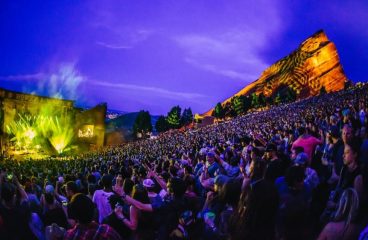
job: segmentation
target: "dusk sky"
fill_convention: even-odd
[[[77,106],[92,106],[102,102],[108,102],[108,108],[130,112],[148,109],[151,114],[166,114],[172,106],[191,107],[194,113],[203,113],[241,89],[258,78],[267,67],[296,49],[301,42],[320,29],[324,30],[331,41],[336,44],[342,65],[348,78],[355,82],[368,80],[368,1],[326,1],[242,0],[182,0],[143,0],[121,1],[100,0],[82,1],[34,1],[0,0],[0,88],[76,100]]]

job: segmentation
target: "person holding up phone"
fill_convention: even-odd
[[[108,216],[103,219],[102,223],[110,226],[119,234],[122,239],[129,239],[129,238],[131,234],[131,230],[125,225],[121,219],[121,216],[123,216],[123,214],[128,214],[124,212],[124,203],[119,195],[113,194],[115,195],[113,195],[109,197],[109,201],[112,211]]]
[[[2,219],[2,223],[3,227],[1,233],[1,239],[35,239],[36,235],[32,231],[29,225],[31,215],[27,215],[30,217],[24,217],[24,212],[29,212],[28,198],[26,193],[23,188],[19,182],[17,177],[13,174],[7,174],[4,170],[1,173],[1,181],[0,179],[1,190],[0,215]],[[17,198],[17,193],[19,194],[19,198]]]

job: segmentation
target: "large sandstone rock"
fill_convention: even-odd
[[[266,97],[271,96],[278,87],[282,85],[286,85],[292,88],[297,92],[298,96],[303,98],[318,94],[323,85],[327,92],[342,90],[347,79],[340,63],[335,44],[329,40],[323,30],[317,32],[302,43],[297,50],[272,65],[262,73],[259,79],[250,84],[234,95],[248,95],[254,93],[258,94],[263,93]],[[233,96],[223,101],[223,104],[229,101]],[[205,115],[210,115],[213,109],[204,114]]]

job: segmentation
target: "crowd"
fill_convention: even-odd
[[[61,159],[56,158],[18,161],[8,158],[0,160],[0,239],[207,239],[368,239],[368,84],[346,90],[310,98],[237,117],[232,120],[182,132],[168,132],[156,138],[133,142],[117,147],[108,147],[100,151]]]

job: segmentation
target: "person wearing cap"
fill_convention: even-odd
[[[217,162],[215,160],[215,153],[211,151],[209,151],[206,156],[206,160],[207,160],[203,170],[204,170],[205,174],[208,174],[209,177],[213,178],[215,175],[216,170],[220,167],[219,166]]]
[[[308,161],[308,157],[306,153],[302,152],[298,154],[294,160],[294,165],[296,165],[301,166],[305,168],[305,176],[304,183],[308,184],[312,189],[316,188],[318,186],[319,182],[319,178],[317,172],[313,169],[309,167],[308,167],[307,163]]]
[[[44,206],[43,213],[43,219],[45,226],[51,225],[52,223],[56,223],[59,227],[63,227],[65,229],[67,228],[68,224],[66,213],[63,209],[59,202],[58,200],[57,202],[56,196],[54,192],[54,187],[51,185],[47,185],[45,188],[45,193],[41,198],[42,205]]]
[[[44,212],[48,210],[48,205],[50,205],[51,204],[49,200],[49,204],[46,203],[46,197],[48,197],[50,199],[48,200],[52,199],[52,202],[56,202],[55,195],[55,191],[53,186],[49,184],[47,185],[46,185],[44,190],[44,194],[41,195],[40,202],[41,207],[43,211]]]
[[[210,190],[214,189],[213,188],[213,184],[216,171],[219,169],[219,165],[215,160],[215,153],[210,151],[210,152],[207,153],[206,160],[207,160],[205,164],[204,164],[202,168],[202,172],[199,178],[200,185],[205,189]]]
[[[202,211],[203,216],[212,211],[216,213],[216,214],[220,214],[220,210],[222,206],[221,204],[222,204],[220,200],[219,201],[219,196],[222,195],[224,186],[229,180],[229,179],[230,178],[225,175],[217,175],[214,179],[212,184],[211,191],[208,191],[206,196],[206,200],[203,206]]]
[[[155,183],[152,179],[148,178],[143,181],[143,185],[146,189],[148,193],[148,197],[149,197],[152,208],[158,209],[163,204],[163,200],[159,194],[158,194],[154,191],[155,189],[156,184]]]
[[[277,146],[272,143],[268,143],[266,147],[264,156],[267,162],[267,166],[265,174],[265,178],[273,182],[279,177],[283,176],[285,172],[285,167],[282,161],[278,158],[277,153]]]

